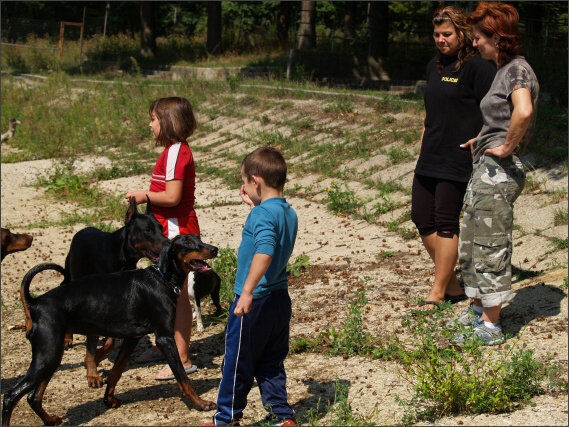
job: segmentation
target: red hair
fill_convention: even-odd
[[[521,36],[518,25],[519,17],[518,11],[511,5],[499,2],[480,2],[474,12],[470,15],[469,20],[470,24],[488,37],[492,37],[495,34],[499,36],[499,41],[497,42],[499,67],[511,61],[514,56],[518,55],[521,49]]]

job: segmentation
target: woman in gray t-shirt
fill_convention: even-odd
[[[525,174],[519,157],[529,142],[535,121],[539,87],[535,74],[525,59],[518,55],[521,48],[521,38],[518,26],[519,14],[513,6],[498,2],[481,2],[469,18],[473,27],[474,45],[485,59],[494,61],[499,68],[490,89],[480,104],[483,117],[483,126],[479,136],[466,142],[462,146],[471,148],[473,155],[473,171],[465,198],[465,207],[459,242],[459,255],[466,294],[473,299],[473,303],[458,319],[459,323],[472,328],[468,333],[457,333],[453,340],[459,344],[472,337],[480,339],[486,345],[500,344],[505,341],[499,320],[502,305],[514,298],[511,286],[511,269],[513,214],[513,204],[523,189],[525,182]]]

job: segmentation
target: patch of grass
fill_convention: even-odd
[[[406,400],[398,397],[399,403],[406,408],[406,412],[404,422],[410,424],[425,420],[429,421],[445,415],[492,413],[508,412],[523,405],[529,404],[530,398],[543,392],[541,383],[551,372],[547,365],[535,359],[532,350],[527,350],[519,340],[510,339],[507,343],[497,348],[484,347],[479,341],[466,342],[458,349],[447,343],[454,334],[466,332],[465,326],[445,327],[444,310],[439,310],[428,316],[418,316],[406,319],[404,324],[412,333],[412,338],[403,343],[401,376],[407,383],[412,398]]]
[[[208,176],[220,178],[229,188],[235,189],[240,187],[242,183],[239,168],[230,168],[230,169],[213,166],[205,166],[197,163],[196,168],[196,173],[203,174]]]
[[[96,180],[111,180],[119,178],[132,176],[145,174],[149,174],[152,169],[153,165],[150,165],[146,162],[128,161],[121,165],[113,164],[110,168],[98,167],[88,175]]]
[[[364,206],[366,202],[365,200],[356,196],[354,191],[352,190],[344,183],[343,187],[333,180],[327,192],[325,200],[327,207],[336,214],[357,214],[360,208]]]
[[[390,149],[386,153],[388,156],[392,165],[394,165],[408,161],[412,158],[412,154],[406,149],[399,149],[393,144]]]
[[[381,198],[382,201],[375,203],[373,206],[374,213],[377,215],[381,215],[392,211],[402,206],[402,202],[396,202],[392,200],[387,195],[382,195]]]
[[[549,195],[552,202],[553,203],[558,203],[564,200],[567,200],[568,196],[568,194],[566,190],[560,189],[556,189],[558,190],[554,190],[548,191],[548,195]]]
[[[556,237],[551,239],[554,245],[556,250],[564,250],[568,249],[568,238],[558,238]]]
[[[390,251],[382,250],[382,251],[377,254],[376,254],[375,258],[379,260],[395,257],[397,253],[396,251]]]
[[[374,336],[365,331],[363,318],[367,301],[365,289],[365,284],[369,282],[370,278],[364,278],[363,290],[354,292],[347,309],[346,319],[342,327],[338,329],[334,327],[328,330],[321,331],[318,336],[314,337],[303,335],[291,340],[290,347],[290,353],[317,352],[331,356],[340,356],[347,358],[357,355],[374,359],[392,359],[398,357],[399,345],[393,334],[386,334],[386,337]]]
[[[248,132],[248,136],[251,138],[251,142],[256,143],[260,145],[269,145],[275,147],[287,147],[291,145],[290,138],[285,136],[283,133],[277,130],[252,130]]]
[[[330,330],[327,338],[329,342],[328,347],[330,355],[341,355],[347,358],[356,355],[362,355],[370,353],[372,350],[371,338],[369,333],[365,332],[363,325],[363,310],[368,301],[365,292],[361,291],[356,291],[348,306],[348,313],[343,328],[337,331],[334,327]]]
[[[418,237],[418,233],[416,229],[408,229],[400,225],[410,220],[411,218],[411,211],[407,209],[404,213],[394,220],[391,221],[386,224],[388,231],[396,232],[402,236],[405,240],[409,240],[414,239]]]
[[[532,173],[527,173],[525,183],[524,190],[522,191],[532,193],[541,190],[541,187],[546,185],[547,180],[546,178],[538,179],[536,173],[534,172]]]
[[[122,195],[111,196],[97,187],[96,183],[100,180],[112,179],[139,174],[149,169],[137,163],[127,163],[124,167],[114,166],[107,168],[97,168],[89,174],[79,174],[76,169],[74,157],[55,163],[52,171],[47,177],[39,177],[37,184],[46,187],[46,193],[54,198],[76,203],[82,208],[69,212],[62,212],[59,221],[54,222],[41,221],[35,224],[44,227],[59,225],[73,225],[78,223],[91,224],[105,230],[115,229],[111,226],[112,221],[122,220],[126,209],[124,199]]]
[[[326,105],[322,110],[326,113],[342,114],[354,113],[356,110],[354,106],[350,101],[342,99],[338,99],[334,103]]]
[[[563,225],[567,225],[568,223],[568,209],[566,208],[558,208],[554,210],[554,225],[556,226]]]

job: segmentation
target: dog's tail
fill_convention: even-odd
[[[32,321],[29,306],[32,300],[29,290],[32,279],[41,272],[47,270],[54,270],[60,272],[64,277],[63,282],[69,282],[69,274],[66,269],[59,265],[54,263],[42,263],[33,267],[27,272],[22,280],[20,291],[20,295],[22,302],[26,318],[25,325],[26,334],[27,336],[32,327]]]

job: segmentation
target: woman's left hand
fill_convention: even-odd
[[[492,155],[501,158],[505,158],[509,156],[514,151],[509,149],[504,145],[499,146],[484,150],[484,155]]]
[[[529,125],[533,111],[533,107],[530,90],[524,88],[516,88],[511,95],[511,100],[514,108],[513,109],[507,134],[503,145],[485,150],[484,155],[493,155],[500,158],[505,158],[512,154],[524,135]]]

